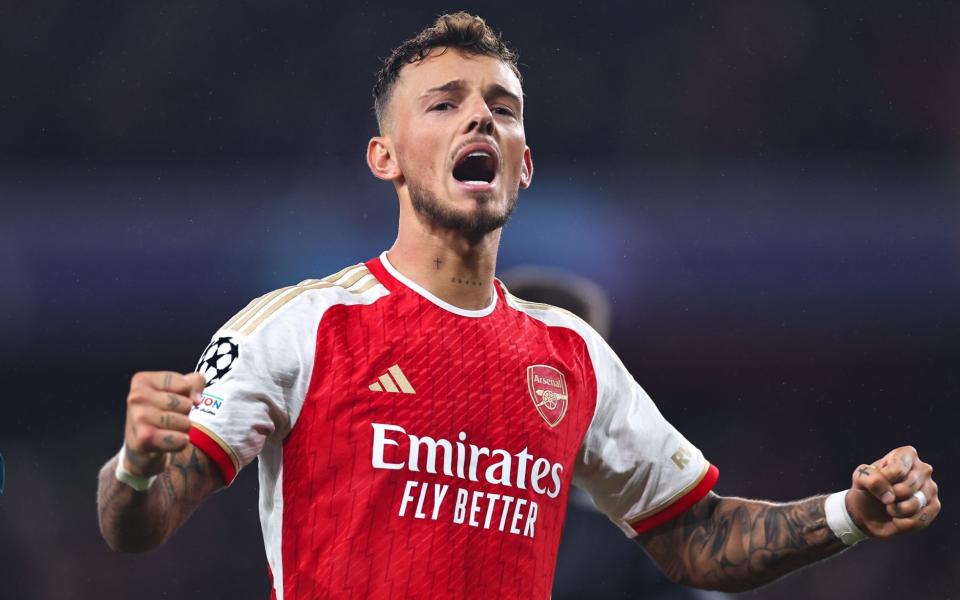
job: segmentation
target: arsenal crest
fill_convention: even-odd
[[[564,375],[558,370],[552,367],[544,365],[534,365],[527,368],[527,379],[528,389],[535,406],[541,416],[550,427],[555,427],[562,420],[566,413],[568,405],[568,394]]]

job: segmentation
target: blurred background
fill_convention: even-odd
[[[498,270],[529,264],[561,268],[592,279],[610,294],[610,341],[665,415],[721,469],[718,493],[784,501],[845,488],[854,467],[908,443],[936,467],[945,509],[929,531],[895,541],[865,543],[845,555],[744,596],[757,599],[854,598],[957,598],[960,594],[957,446],[960,346],[960,5],[954,2],[502,2],[428,3],[78,2],[0,3],[0,379],[3,383],[0,449],[7,466],[6,488],[0,499],[0,595],[4,598],[267,598],[269,588],[257,513],[255,466],[203,506],[166,547],[146,555],[113,555],[98,534],[95,507],[96,473],[121,444],[126,390],[135,370],[191,370],[212,333],[255,295],[376,256],[394,240],[397,211],[393,189],[372,179],[363,160],[365,143],[375,131],[369,91],[381,57],[447,9],[479,13],[519,49],[525,78],[527,132],[537,174],[505,232]],[[613,537],[563,548],[555,598],[639,598],[642,551],[599,517],[595,524]],[[617,552],[618,560],[592,561],[599,551]]]

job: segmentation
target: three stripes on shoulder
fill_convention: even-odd
[[[371,273],[364,263],[358,263],[322,279],[308,279],[296,285],[278,289],[253,300],[248,305],[225,324],[223,328],[236,331],[243,335],[250,335],[268,318],[278,310],[301,294],[310,290],[338,287],[357,294],[364,293],[379,283],[375,276]]]

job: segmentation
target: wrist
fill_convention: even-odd
[[[826,499],[824,509],[827,523],[833,533],[847,546],[852,546],[866,539],[868,535],[856,524],[847,507],[847,497],[849,489],[829,495]]]
[[[160,472],[150,475],[146,475],[129,470],[128,465],[133,466],[127,454],[125,443],[121,448],[117,456],[117,465],[115,471],[115,476],[117,480],[126,485],[139,492],[148,490],[153,484]]]

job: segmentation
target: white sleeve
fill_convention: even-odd
[[[591,330],[588,342],[597,382],[597,402],[594,417],[582,443],[574,473],[574,483],[589,493],[597,507],[603,512],[630,537],[653,528],[675,517],[708,494],[718,477],[718,470],[708,463],[701,452],[683,437],[661,414],[651,399],[630,374],[612,350],[600,336]]]
[[[292,407],[300,407],[313,367],[317,323],[322,312],[302,294],[299,299],[276,306],[269,316],[251,327],[252,315],[263,314],[282,296],[275,292],[255,300],[216,333],[200,358],[196,370],[204,374],[208,383],[200,403],[190,413],[191,424],[190,441],[207,454],[218,466],[228,485],[239,471],[257,456],[270,436],[276,435],[282,438],[289,431]]]

